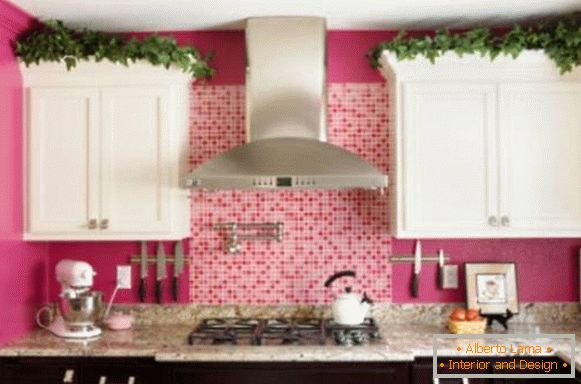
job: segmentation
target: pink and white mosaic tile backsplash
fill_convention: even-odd
[[[190,301],[198,303],[299,304],[327,303],[332,299],[332,293],[323,287],[324,280],[334,272],[346,269],[355,269],[358,276],[353,285],[379,302],[391,302],[391,270],[387,260],[390,253],[390,239],[388,228],[387,196],[374,191],[314,191],[254,191],[194,192],[192,198],[192,228],[190,282]],[[386,172],[388,168],[388,126],[387,97],[383,84],[330,84],[329,89],[329,141],[356,153]],[[217,154],[244,142],[245,133],[244,112],[244,86],[194,86],[191,116],[191,164],[195,166]],[[243,251],[235,255],[225,254],[222,235],[211,228],[216,222],[232,222],[255,223],[276,221],[284,222],[284,238],[282,242],[266,241],[243,241]]]

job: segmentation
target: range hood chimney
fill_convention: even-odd
[[[200,165],[188,178],[188,186],[211,190],[274,188],[324,188],[329,189],[352,188],[381,188],[387,186],[387,177],[373,166],[352,153],[340,147],[327,143],[326,78],[326,22],[324,18],[314,17],[260,17],[247,19],[246,26],[247,69],[246,76],[246,143],[225,152]]]

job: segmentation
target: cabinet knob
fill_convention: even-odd
[[[64,374],[63,378],[62,383],[68,384],[69,383],[73,383],[75,370],[71,369],[67,369]]]
[[[95,229],[97,229],[97,219],[90,219],[88,222],[88,228],[92,230]]]
[[[488,219],[488,223],[490,226],[494,226],[494,227],[498,226],[498,221],[497,217],[493,216],[490,216]]]
[[[108,229],[109,224],[109,220],[107,219],[102,219],[100,223],[100,229]]]
[[[505,216],[502,216],[501,221],[502,226],[506,226],[504,227],[510,226],[510,221],[509,217]]]

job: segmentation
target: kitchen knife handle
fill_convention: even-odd
[[[156,283],[155,294],[157,303],[161,304],[162,302],[162,282],[161,280],[157,280]]]
[[[411,287],[411,293],[413,297],[418,297],[418,274],[414,273],[413,272]]]
[[[442,266],[438,266],[438,279],[439,287],[440,289],[444,289],[444,267]]]
[[[179,281],[178,277],[174,277],[172,280],[172,293],[173,299],[176,303],[178,301],[179,291]]]
[[[139,288],[139,293],[140,301],[144,303],[145,303],[146,297],[146,282],[144,278],[142,278],[140,279]]]

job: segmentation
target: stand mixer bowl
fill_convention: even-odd
[[[65,321],[69,326],[76,327],[88,327],[93,326],[100,317],[103,308],[102,301],[102,292],[94,291],[90,291],[80,294],[75,297],[69,297],[65,296],[60,298],[59,303],[59,311]]]

